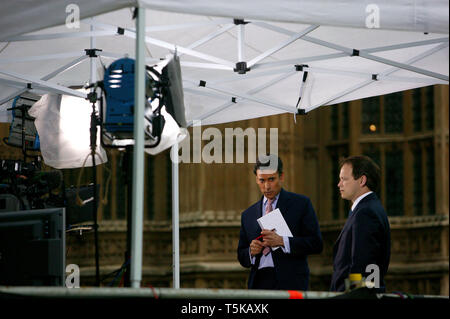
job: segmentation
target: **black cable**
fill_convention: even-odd
[[[98,197],[97,190],[97,177],[95,157],[96,155],[97,124],[97,120],[95,107],[95,103],[97,99],[95,91],[95,87],[94,90],[88,96],[88,97],[92,103],[91,123],[90,132],[90,144],[92,161],[93,175],[93,197],[94,201],[93,206],[94,232],[95,257],[96,281],[96,286],[100,287],[99,261],[98,236],[98,231],[97,208]]]

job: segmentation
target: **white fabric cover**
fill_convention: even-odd
[[[68,168],[76,168],[83,167],[83,163],[87,166],[92,166],[92,158],[90,155],[90,116],[92,109],[91,104],[86,100],[76,97],[54,94],[46,94],[29,109],[29,114],[36,118],[35,125],[39,135],[41,153],[43,157],[45,164],[57,169]],[[107,157],[106,153],[100,144],[100,135],[97,133],[96,164],[97,165],[107,162]]]

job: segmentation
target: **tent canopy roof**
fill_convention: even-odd
[[[398,1],[384,0],[374,1],[348,0],[249,0],[245,1],[235,0],[222,1],[218,0],[191,0],[187,6],[184,0],[99,0],[95,1],[85,0],[34,0],[31,6],[29,1],[3,1],[0,16],[0,41],[10,37],[65,23],[68,13],[67,9],[69,4],[76,4],[79,9],[80,17],[85,18],[94,16],[127,7],[143,6],[150,9],[163,11],[187,13],[205,16],[214,16],[244,19],[263,20],[284,22],[365,28],[368,16],[376,10],[380,11],[380,28],[384,29],[448,34],[449,29],[448,18],[449,3],[445,0],[404,0]]]
[[[191,1],[188,7],[183,1],[169,0],[141,0],[138,4],[150,9],[146,11],[147,31],[146,35],[147,63],[151,64],[176,51],[181,60],[188,121],[202,120],[204,124],[222,123],[288,112],[297,113],[299,108],[308,112],[322,105],[327,105],[439,83],[448,84],[448,2],[439,0],[431,1],[378,1],[375,10],[369,1],[265,1]],[[4,103],[31,85],[32,89],[69,94],[75,93],[67,86],[82,85],[93,80],[90,61],[94,61],[97,80],[102,76],[101,69],[116,59],[127,55],[134,58],[135,34],[132,6],[136,6],[136,1],[124,0],[78,1],[38,0],[29,6],[20,1],[7,1],[0,14],[1,38],[4,42],[0,50],[0,104]],[[81,23],[79,28],[70,28],[64,24],[72,12],[66,9],[70,3],[77,4],[80,11]],[[92,47],[103,51],[97,51],[99,58],[90,59],[84,50]],[[377,18],[380,28],[368,28]],[[247,67],[247,72],[236,72],[240,66]]]

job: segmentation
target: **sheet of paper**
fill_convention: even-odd
[[[256,220],[261,228],[262,229],[266,229],[270,230],[274,229],[278,235],[283,236],[293,237],[293,236],[285,220],[282,215],[280,210],[278,208]],[[279,246],[275,247],[272,247],[273,251],[279,248]]]

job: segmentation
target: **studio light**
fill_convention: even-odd
[[[145,145],[145,151],[150,154],[155,155],[169,148],[176,143],[181,142],[187,135],[183,129],[186,125],[181,73],[179,58],[175,55],[170,55],[159,63],[151,66],[146,66],[145,93],[146,102],[144,115]],[[105,71],[103,82],[99,85],[103,90],[106,104],[101,108],[102,136],[104,145],[115,147],[122,147],[134,144],[133,136],[134,116],[134,73],[135,63],[133,59],[123,58],[113,62]]]

